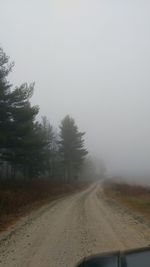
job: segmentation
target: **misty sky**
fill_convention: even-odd
[[[57,126],[60,121],[66,114],[70,114],[75,120],[81,130],[86,132],[86,143],[91,154],[99,158],[103,158],[110,172],[115,173],[126,172],[130,174],[150,174],[150,168],[150,0],[144,0],[28,0],[0,0],[1,15],[0,20],[0,45],[15,63],[15,68],[9,79],[16,85],[25,82],[36,81],[35,92],[32,102],[40,106],[40,114],[48,117],[51,123]]]

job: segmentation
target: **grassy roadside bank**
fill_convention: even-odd
[[[123,183],[111,182],[110,181],[104,183],[104,191],[105,195],[109,198],[120,202],[125,205],[131,209],[132,209],[139,212],[145,216],[146,218],[150,219],[150,187],[147,188],[142,186],[132,185],[127,184]]]
[[[48,181],[42,181],[38,180],[38,181],[27,182],[23,182],[15,181],[16,182],[9,181],[5,182],[1,182],[0,189],[0,232],[6,230],[10,225],[14,224],[17,220],[23,216],[47,203],[56,199],[60,197],[69,195],[85,188],[88,184],[82,183],[64,184],[52,183]]]

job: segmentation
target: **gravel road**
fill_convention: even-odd
[[[55,201],[34,212],[27,217],[23,219],[9,232],[0,236],[0,267],[55,267],[75,267],[79,260],[86,256],[107,251],[135,248],[150,245],[150,226],[144,222],[143,218],[122,207],[121,205],[110,201],[104,196],[101,184],[94,184],[85,190],[68,197]]]

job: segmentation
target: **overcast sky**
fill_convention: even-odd
[[[40,114],[48,117],[51,123],[56,126],[66,114],[70,114],[75,120],[81,131],[86,131],[86,143],[91,154],[104,159],[109,171],[113,173],[125,172],[145,175],[150,173],[150,0],[144,0],[29,0],[0,0],[1,15],[0,20],[0,44],[11,59],[15,61],[15,67],[13,72],[10,76],[10,80],[16,85],[26,81],[29,82],[36,81],[35,92],[32,102],[40,106]]]

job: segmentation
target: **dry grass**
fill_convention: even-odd
[[[125,205],[141,213],[147,217],[149,220],[150,218],[150,190],[149,186],[148,188],[140,186],[136,186],[127,184],[112,182],[108,182],[104,184],[104,191],[107,196],[116,200],[118,200]]]
[[[21,217],[32,210],[37,208],[49,201],[51,201],[59,197],[69,194],[73,193],[84,188],[87,185],[78,183],[74,184],[58,184],[51,183],[47,181],[34,181],[30,182],[16,181],[14,182],[10,181],[5,182],[1,182],[0,187],[0,232],[8,228],[8,226],[12,224]]]

